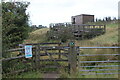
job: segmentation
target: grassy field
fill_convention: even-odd
[[[106,33],[103,35],[98,36],[92,39],[84,40],[75,40],[76,47],[77,46],[81,46],[83,47],[87,46],[85,47],[92,46],[113,46],[118,45],[118,24],[114,22],[110,22],[112,23],[89,23],[92,24],[106,24]],[[52,40],[48,41],[47,38],[46,34],[48,30],[49,32],[49,28],[42,28],[44,29],[39,29],[30,33],[29,34],[29,38],[24,41],[24,43],[34,43],[49,42],[60,42],[56,40]],[[79,75],[80,74],[82,73],[78,73],[78,75],[77,75],[75,76],[71,76],[67,74],[63,69],[62,72],[61,77],[65,77],[72,78],[70,77],[86,78],[106,78],[104,77],[111,78],[116,78],[118,77],[117,73],[116,75],[89,75],[83,76]],[[117,54],[117,51],[116,51],[109,49],[101,50],[103,49],[92,49],[94,50],[88,49],[85,49],[80,51],[83,51],[80,53],[85,54]],[[89,57],[81,58],[81,60],[105,60],[113,58],[112,59],[116,58],[113,56],[106,57],[104,56],[105,57],[101,56],[96,56],[98,57]],[[111,68],[106,68],[109,69],[116,69],[119,67],[113,67]],[[69,39],[67,42],[62,45],[67,45],[69,41]],[[109,65],[113,65],[116,63],[109,63]],[[91,73],[99,73],[97,72],[93,71],[95,72],[88,72]],[[26,77],[27,76],[29,77],[29,73],[28,76],[26,73]],[[34,75],[37,73],[33,74],[35,73],[32,74]],[[102,64],[101,64],[99,65],[104,65]],[[111,72],[109,71],[108,71],[106,72]]]
[[[30,33],[29,34],[28,40],[27,38],[24,42],[25,43],[36,43],[47,42],[46,34],[48,30],[49,32],[49,28],[42,28],[44,29],[39,29],[34,31]]]

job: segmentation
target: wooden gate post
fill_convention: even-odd
[[[58,59],[61,59],[61,53],[60,55],[61,51],[59,47],[59,52]],[[61,45],[59,42],[58,46],[60,47]]]
[[[35,64],[36,66],[35,59],[36,55],[35,57],[36,52],[36,48],[32,48],[33,55],[32,60],[32,68],[35,69]],[[33,46],[33,45],[32,44],[32,46]]]
[[[40,49],[39,45],[36,45],[36,46],[35,50],[36,48],[35,53],[35,65],[37,70],[39,67],[39,63],[40,65],[39,61],[40,63],[40,55],[39,57],[40,53]]]
[[[76,73],[77,69],[77,53],[75,45],[75,42],[73,41],[71,41],[68,46],[70,47],[69,50],[69,54],[68,59],[70,67],[70,74],[74,75]]]

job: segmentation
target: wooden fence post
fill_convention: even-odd
[[[61,53],[60,55],[61,51],[59,47],[59,52],[58,59],[61,59]],[[59,42],[58,46],[60,47],[61,44]]]
[[[33,55],[36,53],[35,49],[37,48],[32,48],[32,52],[33,56],[32,55],[32,60],[31,65],[32,63],[32,68],[35,69],[35,57],[37,56]],[[33,45],[32,44],[32,46],[33,46]]]
[[[36,45],[36,46],[35,50],[36,48],[35,52],[35,65],[37,70],[39,67],[39,63],[40,65],[39,60],[40,62],[40,58],[39,54],[40,56],[39,52],[40,54],[40,49],[39,45]]]
[[[76,73],[77,69],[76,71],[77,65],[77,53],[74,41],[71,41],[68,46],[70,47],[69,50],[69,54],[68,59],[70,67],[70,74],[72,74],[72,75]]]
[[[40,65],[40,45],[38,45],[38,69]]]

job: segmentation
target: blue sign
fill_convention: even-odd
[[[70,46],[74,46],[75,45],[74,42],[70,42],[70,44],[69,42]]]
[[[26,45],[25,48],[25,57],[28,58],[32,57],[32,46],[30,45]]]

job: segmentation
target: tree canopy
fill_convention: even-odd
[[[29,16],[30,15],[26,14],[26,10],[29,4],[28,2],[13,2],[15,3],[11,2],[2,2],[2,38],[3,52],[5,49],[14,48],[17,44],[22,43],[23,40],[27,38],[29,29],[28,20],[29,22]]]

